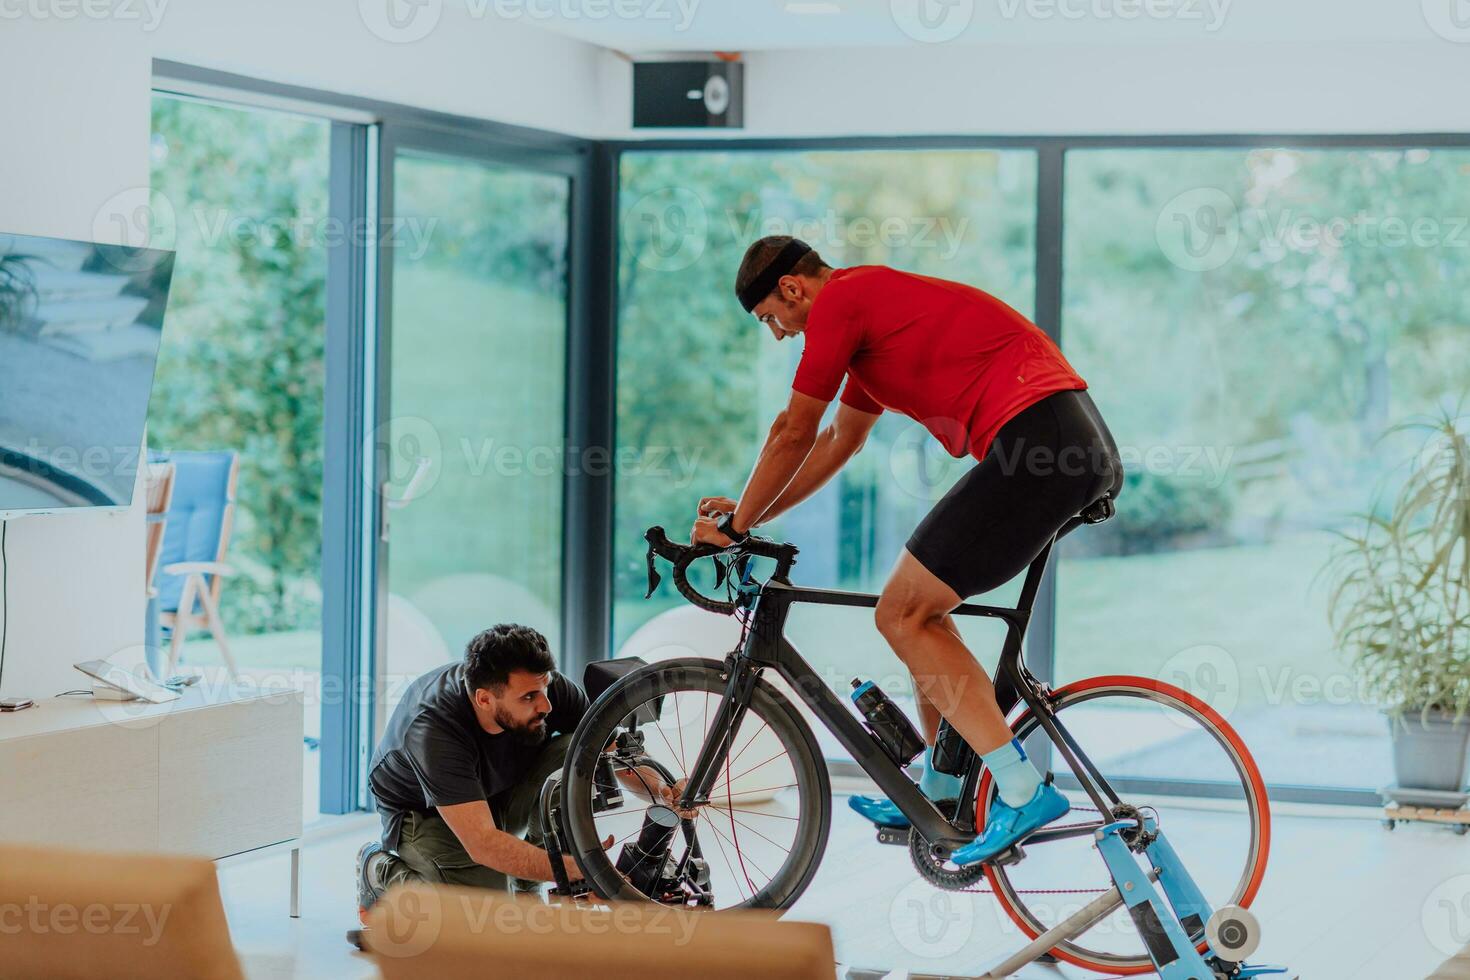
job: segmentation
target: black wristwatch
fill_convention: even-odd
[[[749,538],[749,532],[740,532],[734,529],[733,524],[734,512],[721,516],[716,525],[716,529],[729,538],[737,544],[742,544]]]

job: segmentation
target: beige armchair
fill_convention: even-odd
[[[192,980],[243,980],[241,968],[231,942],[213,865],[209,860],[158,855],[120,855],[14,845],[0,845],[0,975],[9,980],[151,980],[188,977]]]
[[[533,898],[484,890],[414,884],[393,889],[376,904],[369,916],[368,946],[385,980],[479,980],[487,976],[595,976],[605,980],[739,980],[832,980],[836,972],[830,929],[819,924],[779,920],[774,913],[746,912],[701,913],[646,903],[618,903],[596,906],[546,905]]]
[[[1470,945],[1444,963],[1425,980],[1470,980]]]

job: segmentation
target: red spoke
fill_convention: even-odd
[[[799,817],[780,814],[770,813],[769,812],[710,803],[706,805],[710,808],[751,814],[776,819],[781,819],[795,821],[799,821]]]
[[[658,732],[668,748],[671,756],[672,757],[678,755],[664,733],[661,725],[655,725],[654,728]]]
[[[679,696],[675,694],[674,699],[676,714],[677,729],[680,748],[679,758],[680,768],[681,771],[687,771],[687,764],[685,752],[684,741],[682,735],[682,721]]]
[[[775,760],[787,755],[784,748],[775,755],[752,767],[732,777],[728,775],[728,766],[727,769],[727,784],[752,772],[766,765]]]
[[[742,820],[737,820],[740,826],[759,836],[779,849],[789,856],[790,852],[790,848],[784,847],[779,843],[766,836]]]
[[[764,792],[772,792],[781,790],[787,788],[795,788],[800,784],[794,783],[779,786],[748,790],[742,790],[741,795],[744,796]],[[719,784],[711,790],[712,794],[725,784]]]
[[[709,820],[711,828],[716,834],[718,839],[726,841],[736,848],[737,854],[742,863],[742,871],[745,857],[739,848],[738,844],[733,841],[720,831],[718,827],[711,818],[705,818]],[[756,863],[753,859],[750,859],[750,864],[756,867],[756,870],[765,876],[769,883],[770,875],[766,874]],[[750,885],[753,894],[756,887],[749,877],[747,871],[746,876],[747,883]]]
[[[733,813],[731,813],[731,834],[743,872],[754,893],[755,889],[754,883],[750,881],[749,874],[745,867],[745,857],[739,847],[738,838],[738,832],[735,826]],[[730,763],[727,755],[725,768],[726,772],[726,787],[727,803],[733,804],[730,794],[730,788],[732,781],[729,775]],[[766,879],[769,883],[769,875]]]
[[[769,727],[763,719],[761,726],[754,732],[744,745],[730,760],[731,764],[738,760],[756,739],[762,731]]]
[[[740,890],[739,876],[735,873],[733,865],[729,861],[728,854],[721,839],[722,837],[710,818],[704,817],[710,824],[711,828],[716,834],[716,842],[729,871],[737,886]],[[742,888],[740,892],[742,899],[746,897]],[[704,816],[701,810],[700,817]]]

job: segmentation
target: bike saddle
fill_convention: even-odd
[[[1079,515],[1084,523],[1091,524],[1099,524],[1111,518],[1117,511],[1112,497],[1105,495],[1082,510]]]

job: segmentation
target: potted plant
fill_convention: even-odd
[[[25,308],[34,298],[34,284],[29,263],[32,257],[16,253],[0,253],[0,330],[17,330],[25,312]]]
[[[1414,431],[1428,436],[1424,449],[1408,462],[1407,477],[1386,515],[1362,514],[1357,529],[1341,533],[1326,570],[1330,579],[1329,618],[1340,652],[1348,657],[1369,695],[1384,707],[1392,734],[1396,785],[1384,792],[1402,803],[1458,807],[1465,802],[1467,742],[1470,738],[1470,526],[1470,437],[1460,416],[1447,412],[1438,417],[1404,424],[1390,431]]]

